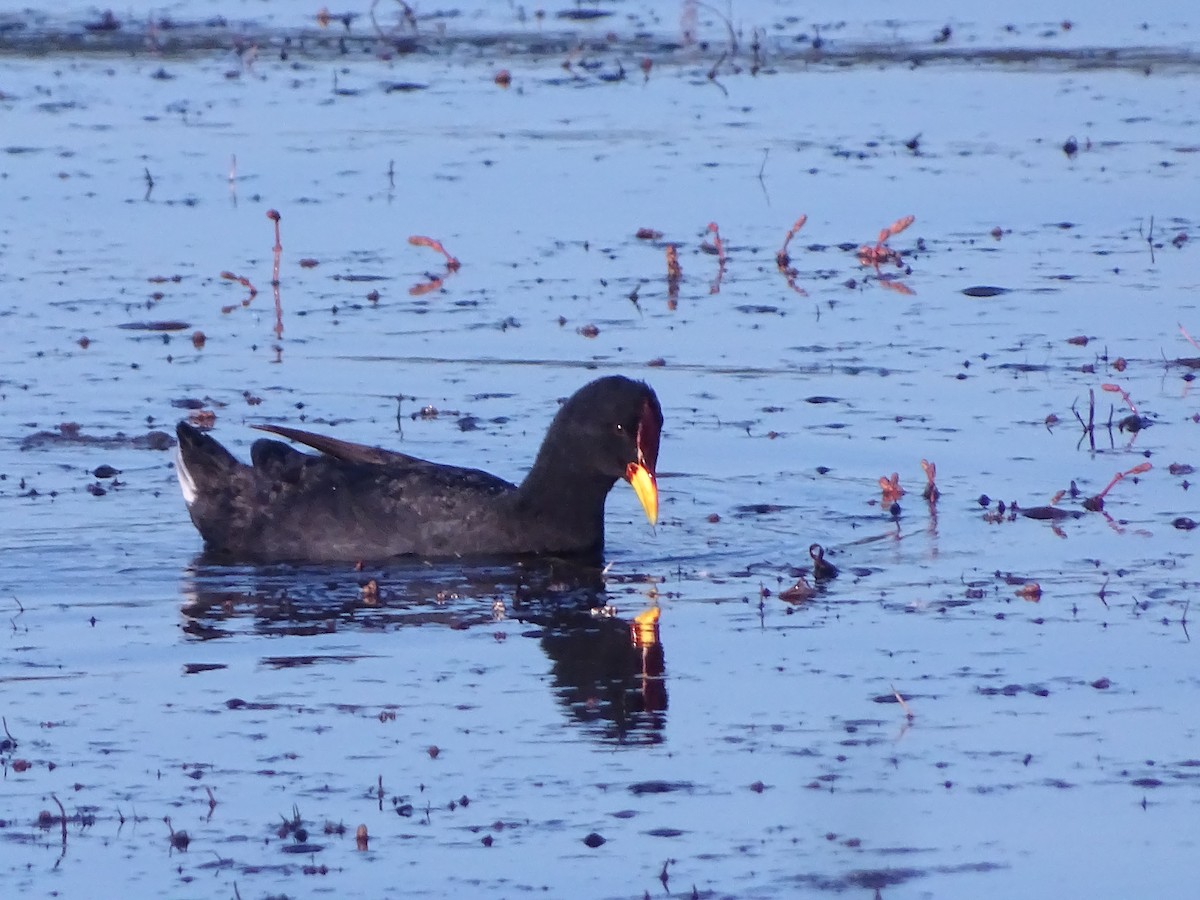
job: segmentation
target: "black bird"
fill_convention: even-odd
[[[658,398],[646,383],[611,375],[586,384],[560,407],[523,482],[518,486],[480,470],[434,463],[402,453],[280,426],[254,426],[315,448],[321,455],[305,454],[279,441],[261,438],[251,446],[252,466],[240,462],[216,440],[185,422],[178,423],[177,473],[188,510],[210,553],[229,559],[262,562],[377,561],[399,556],[443,557],[547,554],[601,558],[604,540],[604,508],[607,495],[619,477],[631,483],[652,526],[657,518],[656,466],[663,418]]]

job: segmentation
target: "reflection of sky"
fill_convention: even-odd
[[[268,865],[281,855],[259,845],[295,801],[307,817],[366,821],[406,865],[423,853],[461,881],[528,877],[525,856],[572,858],[571,875],[614,897],[654,892],[664,857],[686,860],[673,891],[711,874],[732,895],[765,883],[782,896],[791,876],[895,865],[1009,864],[1003,872],[927,881],[930,892],[1011,895],[1061,876],[1097,894],[1151,870],[1185,879],[1194,803],[1166,769],[1194,756],[1192,652],[1178,626],[1194,541],[1163,523],[1196,510],[1164,465],[1191,457],[1194,397],[1160,358],[1192,353],[1175,331],[1181,319],[1199,334],[1193,243],[1150,257],[1137,229],[1153,214],[1162,235],[1193,228],[1195,175],[1194,74],[882,68],[721,78],[729,96],[705,82],[705,65],[664,66],[645,84],[562,86],[560,59],[513,59],[513,89],[493,88],[490,60],[357,60],[338,79],[358,96],[333,97],[330,62],[282,66],[262,58],[253,76],[225,79],[234,59],[0,59],[5,128],[0,159],[0,474],[0,593],[27,606],[0,652],[1,677],[34,677],[5,713],[19,740],[61,766],[15,783],[23,822],[75,780],[106,814],[133,795],[145,820],[127,851],[172,893],[161,814],[208,844],[235,835],[218,853]],[[651,533],[627,488],[609,499],[610,549],[618,570],[660,574],[670,705],[659,748],[616,751],[570,721],[540,641],[514,620],[460,631],[438,626],[264,637],[246,616],[221,641],[183,638],[181,575],[199,547],[163,454],[73,446],[19,452],[24,434],[71,420],[100,435],[173,421],[182,396],[221,401],[218,434],[243,456],[259,417],[338,420],[338,435],[521,476],[558,398],[580,386],[591,360],[650,378],[666,405],[662,525]],[[1112,373],[1083,371],[1105,350],[1135,361],[1121,381],[1161,424],[1096,455],[1076,451],[1070,404]],[[1037,522],[984,526],[972,501],[980,493],[1037,504],[1074,479],[1093,492],[1147,450],[1154,476],[1117,487],[1109,502],[1124,527],[1091,515],[1056,534]],[[1079,5],[1001,13],[1023,24],[1072,17],[1077,27],[1049,39],[1024,26],[1017,40],[1103,44],[1135,41],[1131,16],[1149,17],[1161,43],[1189,38],[1166,27],[1178,9]],[[844,286],[865,274],[837,244],[862,242],[910,211],[919,220],[895,245],[911,250],[913,296]],[[827,601],[788,615],[772,596],[759,619],[758,589],[785,587],[813,539],[834,548],[843,573]],[[677,312],[666,311],[661,248],[631,239],[637,226],[655,226],[683,244],[684,291]],[[408,297],[437,260],[404,241],[413,232],[441,237],[464,264],[439,294]],[[370,791],[381,774],[390,793],[427,798],[441,810],[429,826],[374,815]],[[273,351],[268,206],[283,210],[282,362]],[[968,38],[1005,40],[1000,23],[957,26],[954,6],[929,7],[899,31],[915,40],[949,21]],[[116,326],[159,317],[184,319],[210,336],[204,351]],[[898,469],[911,491],[899,529],[877,515],[873,479]],[[811,217],[792,250],[805,298],[788,292],[772,254],[798,213]],[[722,293],[708,294],[715,261],[695,248],[712,218],[732,245]],[[101,871],[114,850],[72,832],[73,878]],[[916,496],[921,456],[936,460],[944,495],[936,521]],[[378,896],[378,873],[341,854],[347,896]],[[496,834],[515,853],[479,858],[477,827],[508,820],[533,824]],[[311,5],[246,5],[244,15],[289,26],[312,14]],[[119,467],[128,486],[96,499],[82,491],[101,462]],[[1144,814],[1135,786],[1151,758],[1168,787]],[[997,571],[1043,582],[1042,604],[1019,602]],[[220,271],[248,275],[260,290],[250,308],[221,312],[243,295]],[[262,662],[287,654],[354,659],[289,670]],[[24,871],[26,851],[0,834],[0,871]],[[623,865],[581,847],[591,829],[613,838]],[[686,785],[650,801],[627,787],[648,778]],[[740,20],[782,18],[788,6],[737,4]],[[1015,291],[984,302],[959,293],[968,284],[1001,284]],[[913,728],[885,698],[893,684],[913,697]],[[633,588],[612,593],[624,617],[650,602]],[[427,92],[383,95],[382,80],[425,81]],[[1011,683],[1046,687],[1049,696],[980,694]],[[897,6],[873,3],[855,21],[883,22]],[[1069,161],[1059,147],[1069,135],[1095,144]],[[276,704],[271,710],[226,711],[229,698]],[[983,583],[984,599],[962,607],[965,581]],[[660,826],[688,830],[675,844],[645,834]],[[446,415],[414,422],[406,415],[428,402]],[[739,512],[754,502],[789,506],[774,515]],[[184,770],[198,761],[219,771],[196,782]],[[392,396],[410,394],[400,436]],[[478,417],[479,431],[459,431],[458,410]],[[885,25],[855,26],[857,36],[886,38]],[[369,285],[337,279],[345,273],[387,276]],[[204,785],[222,802],[207,825]],[[229,666],[185,678],[185,663]],[[465,794],[473,804],[452,816],[442,807]],[[1038,425],[1049,411],[1067,423],[1053,432]],[[590,342],[574,330],[591,321],[602,331]],[[863,840],[862,853],[824,834]],[[21,477],[42,496],[22,500]]]

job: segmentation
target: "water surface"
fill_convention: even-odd
[[[604,23],[461,10],[408,28],[388,9],[381,40],[356,18],[343,48],[304,11],[194,10],[180,47],[155,49],[135,8],[115,34],[88,30],[98,12],[10,13],[0,44],[0,323],[1,604],[7,604],[0,872],[24,896],[112,894],[130,884],[158,896],[477,895],[698,896],[1184,894],[1196,877],[1196,665],[1188,614],[1195,583],[1192,480],[1199,412],[1191,387],[1200,321],[1195,295],[1195,29],[1173,11],[1089,18],[1087,8],[999,20],[803,21],[766,2],[740,10],[736,51],[720,18],[702,10],[690,44],[672,17],[622,7]],[[610,496],[605,573],[536,566],[226,567],[204,561],[157,433],[197,410],[215,413],[215,435],[246,456],[256,422],[280,422],[521,478],[561,397],[608,371],[648,379],[663,401],[662,520],[649,530],[629,489]],[[810,569],[813,542],[842,573],[804,602],[779,597]],[[889,241],[901,261],[864,267],[856,250],[906,214],[917,221]],[[436,237],[463,263],[455,273],[409,235]],[[635,641],[634,616],[660,608],[658,639]],[[1103,513],[1083,510],[1114,476],[1150,462],[1106,494]],[[274,289],[271,208],[281,212],[280,276]],[[935,463],[939,500],[922,500],[922,459]],[[1033,520],[1011,510],[1051,505],[1079,517]],[[894,510],[878,484],[895,472],[906,492]],[[668,283],[666,245],[676,245],[683,278]],[[802,213],[784,272],[775,254]]]

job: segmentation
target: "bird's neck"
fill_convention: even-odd
[[[518,489],[519,505],[541,521],[561,523],[561,527],[581,533],[585,531],[602,543],[605,500],[616,479],[577,466],[571,454],[543,448],[530,471]]]

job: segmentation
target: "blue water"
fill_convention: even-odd
[[[724,29],[705,14],[712,47],[658,57],[647,81],[624,49],[625,82],[603,81],[622,54],[562,55],[492,47],[394,58],[205,54],[0,56],[0,208],[0,512],[0,603],[11,623],[0,657],[6,702],[0,869],[21,894],[205,896],[573,894],[779,897],[881,890],[884,896],[1184,894],[1195,878],[1195,654],[1189,630],[1194,536],[1171,523],[1197,513],[1190,486],[1197,408],[1184,358],[1200,355],[1177,327],[1200,335],[1194,276],[1194,70],[1175,61],[1164,73],[1065,64],[787,65],[708,78]],[[648,379],[664,403],[660,526],[650,529],[629,489],[609,497],[607,590],[555,573],[412,564],[370,571],[207,567],[181,501],[168,454],[116,442],[25,440],[71,421],[95,440],[171,428],[188,399],[217,414],[215,435],[244,457],[258,421],[279,421],[520,479],[560,398],[610,370]],[[1186,46],[1190,32],[1144,6],[1151,30],[1080,9],[1014,12],[1016,38],[996,23],[954,23],[962,43],[1012,40],[1017,46]],[[1076,481],[1083,499],[1146,460],[1154,468],[1111,489],[1105,511],[1062,523],[986,518],[1000,500],[1039,507]],[[782,602],[816,541],[843,573],[811,602]],[[906,213],[917,222],[892,240],[906,268],[862,268],[853,250]],[[662,615],[657,647],[634,647],[628,621],[657,602]],[[267,29],[298,27],[313,11],[226,9]],[[1105,426],[1131,412],[1103,383],[1118,383],[1152,425],[1135,435]],[[881,506],[878,479],[896,472],[907,491],[898,521]],[[282,213],[278,334],[268,208]],[[809,221],[790,246],[794,291],[774,255],[800,213]],[[729,254],[724,274],[700,244],[715,220]],[[436,237],[463,263],[452,275],[412,234]],[[894,28],[926,43],[949,9]],[[506,28],[493,5],[444,27]],[[678,242],[683,279],[671,302],[664,242]],[[842,29],[886,41],[882,9]],[[922,501],[922,458],[936,462],[940,501]],[[1094,452],[1070,408],[1087,417],[1088,390],[1096,395]],[[164,816],[191,837],[186,853],[172,848]],[[760,3],[738,14],[782,23],[777,7]],[[299,812],[312,848],[279,827]],[[171,320],[187,326],[167,333],[120,327]],[[1010,289],[991,299],[962,294],[977,284]],[[1050,39],[1040,19],[1077,19]],[[381,601],[364,602],[361,586],[374,577]],[[398,80],[428,88],[385,93]]]

